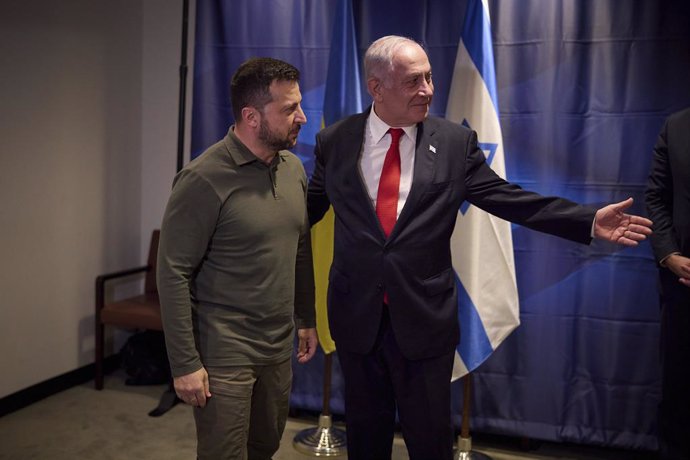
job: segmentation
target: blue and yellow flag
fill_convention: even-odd
[[[359,62],[352,5],[351,0],[338,0],[335,16],[329,59],[323,111],[324,115],[323,125],[327,126],[348,115],[362,112],[362,104]],[[312,227],[312,245],[314,260],[317,316],[317,331],[322,348],[326,354],[335,351],[335,344],[331,337],[328,324],[327,305],[328,275],[333,257],[334,219],[333,209],[331,207],[322,220]]]

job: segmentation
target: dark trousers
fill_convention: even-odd
[[[401,353],[394,335],[386,307],[384,312],[377,340],[372,351],[366,354],[353,353],[337,349],[345,383],[345,412],[349,460],[387,460],[391,458],[392,444],[394,434],[396,409],[410,460],[452,460],[453,432],[450,409],[450,381],[453,363],[454,352],[424,360],[407,360]]]
[[[666,276],[662,273],[660,288],[662,313],[661,320],[662,396],[659,412],[659,444],[660,458],[664,460],[690,460],[690,289],[679,284],[675,276]]]
[[[204,408],[195,407],[194,412],[197,434],[197,460],[270,460],[278,449],[287,418],[292,375],[291,359],[275,365],[249,366],[207,367],[211,396]]]

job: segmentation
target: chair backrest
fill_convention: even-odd
[[[145,285],[145,293],[157,293],[156,270],[157,272],[157,259],[160,231],[157,229],[152,232],[149,254],[147,263],[151,268],[146,272]]]

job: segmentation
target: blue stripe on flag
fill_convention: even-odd
[[[481,0],[470,0],[468,4],[462,31],[462,40],[471,58],[484,81],[493,103],[495,110],[498,111],[495,70],[492,43],[490,22]]]
[[[476,307],[473,303],[467,292],[457,276],[456,281],[459,302],[464,306],[458,309],[458,316],[461,328],[460,335],[460,344],[457,348],[467,369],[474,369],[489,357],[494,350],[484,328]]]

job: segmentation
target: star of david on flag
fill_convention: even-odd
[[[486,158],[486,163],[491,166],[496,153],[498,149],[498,143],[490,143],[478,142],[478,147],[483,151]],[[470,207],[470,203],[466,201],[462,203],[460,210],[461,214],[464,215]],[[469,129],[473,129],[469,124],[465,118],[461,124]]]

